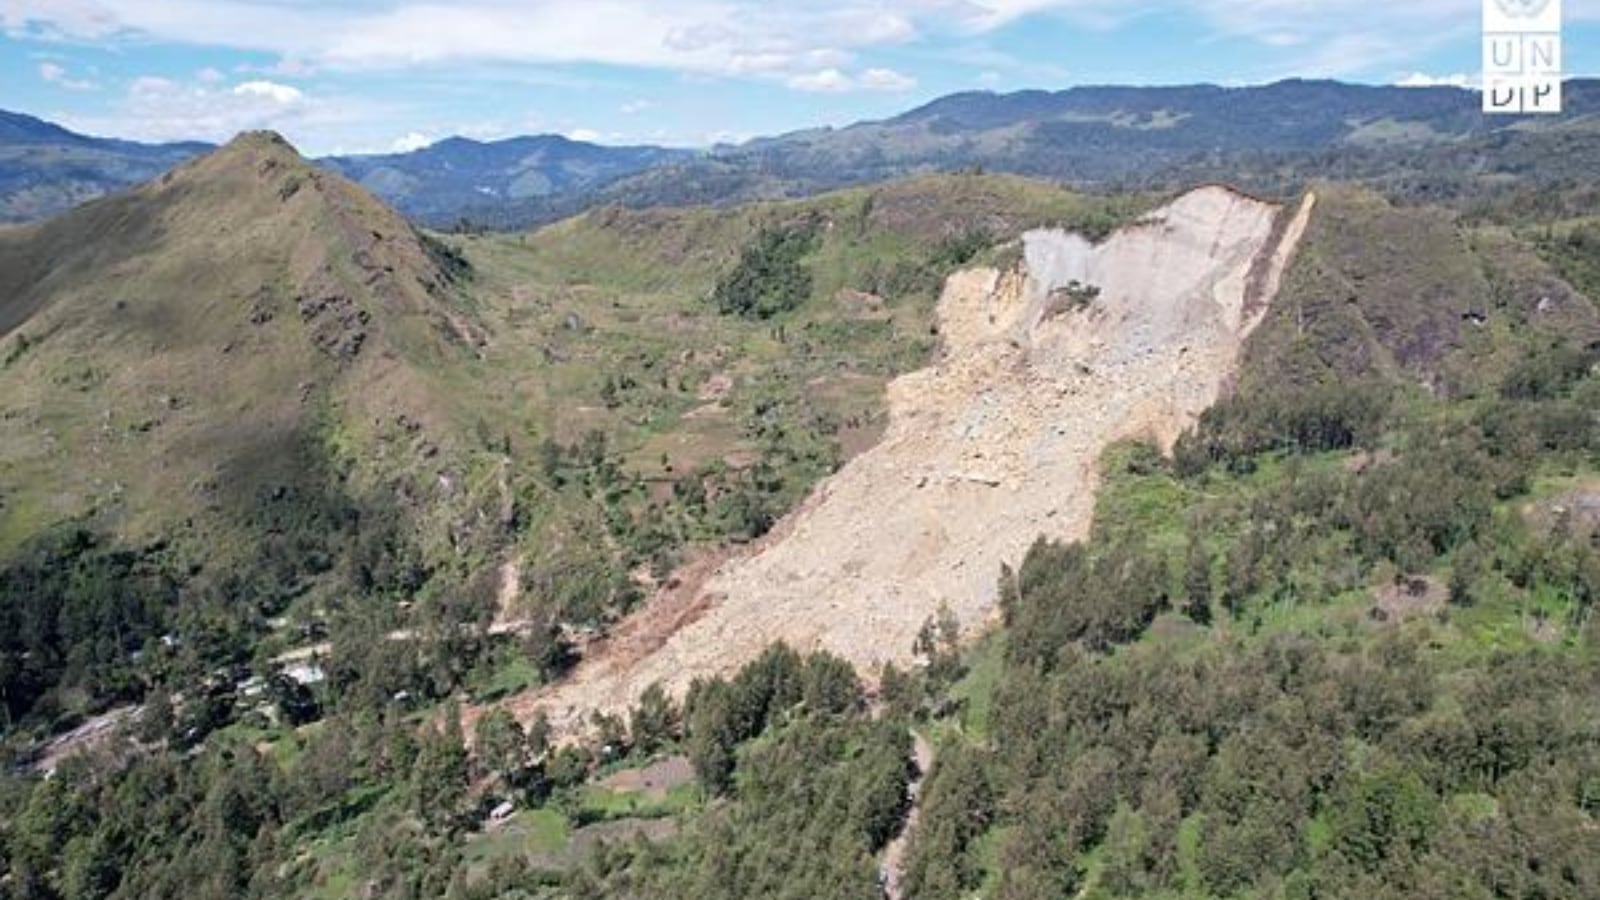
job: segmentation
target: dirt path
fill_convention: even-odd
[[[1314,198],[1289,211],[1216,186],[1191,192],[1096,246],[1062,231],[1037,231],[1025,236],[1025,271],[970,270],[951,276],[937,308],[944,351],[934,366],[897,378],[888,387],[890,422],[882,440],[825,481],[761,543],[697,561],[607,641],[592,648],[568,681],[509,702],[520,719],[543,709],[557,728],[583,726],[590,710],[623,711],[653,682],[680,694],[693,678],[729,673],[780,639],[801,651],[826,648],[870,674],[885,662],[908,663],[918,627],[944,605],[968,628],[984,627],[996,613],[999,564],[1017,561],[1036,538],[1074,540],[1088,534],[1103,448],[1120,439],[1143,436],[1167,445],[1213,403],[1232,373],[1243,341],[1264,314],[1309,218]],[[1094,301],[1078,306],[1059,291],[1074,281],[1100,288]]]
[[[885,896],[890,900],[901,900],[903,894],[901,886],[906,852],[920,814],[920,802],[923,783],[933,764],[933,751],[931,746],[921,734],[913,731],[913,752],[912,759],[916,773],[908,787],[910,806],[904,823],[899,833],[885,849],[880,870],[880,877]]]
[[[52,774],[63,761],[72,756],[90,751],[105,745],[115,737],[119,729],[136,721],[144,706],[130,705],[114,709],[89,719],[75,729],[55,737],[43,745],[33,765],[34,771],[46,774]]]

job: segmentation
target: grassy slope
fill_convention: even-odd
[[[435,429],[448,447],[459,428],[444,397],[450,369],[468,355],[446,324],[450,311],[442,276],[407,224],[342,180],[312,171],[285,144],[253,135],[139,190],[0,238],[0,255],[7,257],[4,311],[5,416],[15,424],[0,444],[0,551],[55,522],[88,514],[132,542],[167,536],[176,522],[197,521],[197,542],[208,556],[248,551],[249,536],[236,527],[250,516],[259,491],[302,484],[330,438],[352,458],[370,455],[377,423],[405,412]],[[327,300],[328,308],[310,316],[307,304]],[[358,332],[365,345],[351,353]]]

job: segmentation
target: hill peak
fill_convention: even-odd
[[[224,151],[234,150],[238,151],[247,150],[283,153],[291,154],[296,158],[302,158],[298,150],[278,132],[270,130],[242,131],[220,149]]]
[[[224,176],[230,172],[253,171],[258,180],[270,181],[288,174],[312,173],[315,167],[290,142],[276,131],[242,131],[230,141],[211,152],[198,157],[173,172],[174,177],[188,178]],[[170,182],[172,178],[163,178],[162,183]]]

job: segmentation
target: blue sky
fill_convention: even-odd
[[[454,133],[484,139],[547,131],[603,142],[694,145],[891,115],[946,93],[963,90],[1057,89],[1078,84],[1259,83],[1293,75],[1383,83],[1473,80],[1479,65],[1479,0],[1165,0],[1143,3],[1120,0],[495,0],[0,0],[0,108],[28,112],[91,133],[147,140],[224,139],[246,128],[275,127],[310,154],[408,149]],[[1600,0],[1566,0],[1565,67],[1570,75],[1600,73]]]

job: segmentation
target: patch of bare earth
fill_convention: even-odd
[[[124,706],[90,718],[76,728],[55,737],[42,746],[33,767],[37,772],[52,773],[68,758],[112,746],[118,738],[121,729],[136,722],[143,706]]]
[[[1594,541],[1600,538],[1600,479],[1583,483],[1546,501],[1528,505],[1523,512],[1536,531],[1546,534],[1563,534],[1580,541]]]
[[[691,783],[694,779],[694,771],[687,756],[675,755],[654,762],[642,768],[629,769],[614,773],[600,782],[601,788],[620,793],[639,793],[655,799],[662,799],[674,788]]]
[[[621,711],[656,681],[680,694],[693,678],[729,673],[778,640],[804,651],[825,648],[870,673],[886,662],[907,663],[918,627],[943,604],[968,627],[984,624],[996,614],[996,581],[1001,562],[1016,562],[1036,538],[1077,539],[1088,533],[1102,449],[1119,439],[1143,436],[1167,445],[1217,398],[1233,372],[1243,340],[1262,317],[1309,219],[1314,197],[1288,211],[1219,186],[1195,190],[1097,246],[1058,230],[1026,235],[1026,264],[1014,271],[969,270],[950,277],[937,310],[945,348],[937,364],[894,380],[888,387],[889,423],[882,440],[826,480],[763,541],[699,561],[586,658],[567,681],[510,701],[519,718],[543,709],[557,727],[581,725],[590,710]],[[1100,289],[1087,304],[1073,301],[1072,282]]]
[[[1422,616],[1435,614],[1445,609],[1449,596],[1448,588],[1436,579],[1426,576],[1404,576],[1373,590],[1375,602],[1371,615],[1375,619],[1381,621],[1403,621]]]
[[[1556,620],[1544,615],[1532,615],[1524,618],[1524,629],[1526,634],[1535,641],[1542,644],[1554,644],[1565,638],[1565,630],[1560,623]]]

